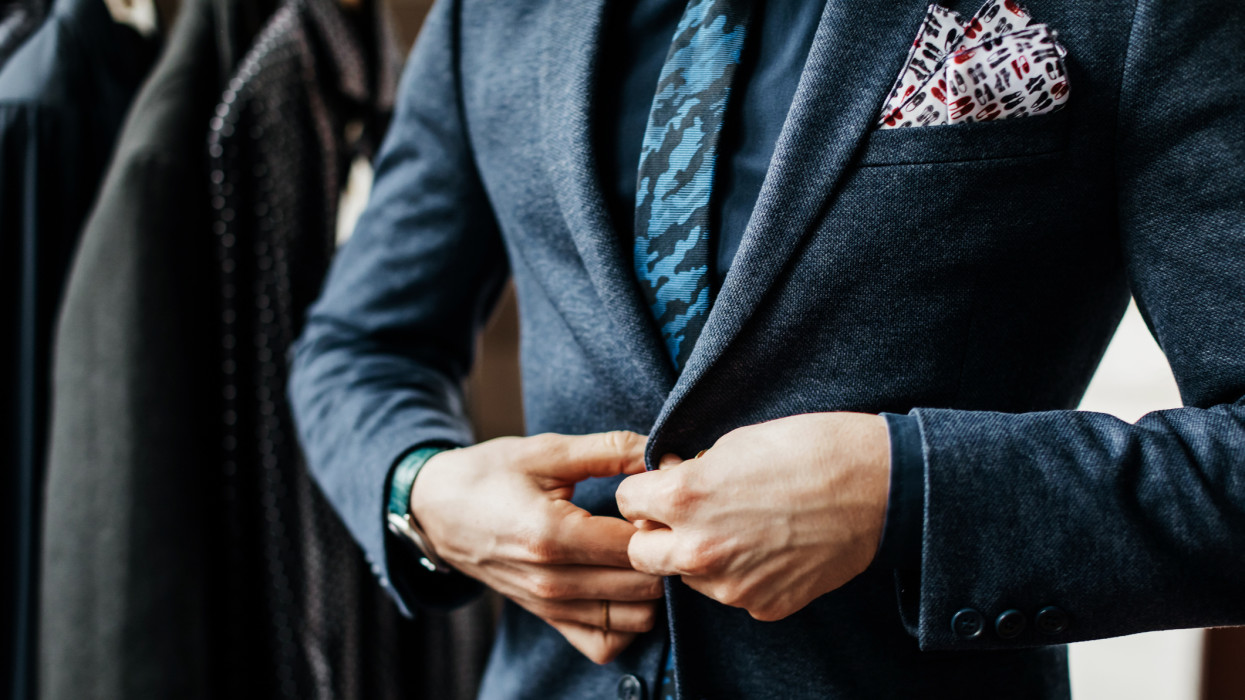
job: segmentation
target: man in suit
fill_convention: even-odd
[[[435,7],[408,65],[395,122],[379,160],[371,203],[337,261],[298,348],[291,390],[310,464],[399,605],[454,605],[485,583],[508,597],[481,696],[759,698],[1067,697],[1066,642],[1160,628],[1239,624],[1245,524],[1245,410],[1245,276],[1238,261],[1245,228],[1245,86],[1234,67],[1245,53],[1245,7],[1220,0],[1047,0],[950,3],[965,18],[945,33],[923,2],[762,3],[444,0]],[[1170,360],[1188,407],[1154,414],[1133,425],[1075,408],[1132,291]],[[519,293],[527,436],[472,445],[460,391],[477,332],[508,275]],[[899,122],[940,123],[896,77],[923,60],[960,79],[988,54],[987,70],[1014,71],[1034,107],[1000,98],[1010,118],[993,121],[994,96],[927,80],[916,93],[943,96],[942,120],[987,122],[889,128]],[[1001,36],[1033,18],[1049,27],[1061,48]],[[940,57],[930,38],[986,42]]]

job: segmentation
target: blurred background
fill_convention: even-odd
[[[372,570],[305,472],[284,399],[287,353],[337,244],[348,238],[371,185],[370,162],[391,114],[397,73],[430,3],[417,0],[0,0],[0,240],[6,297],[0,445],[9,467],[0,479],[0,693],[10,698],[473,698],[490,643],[496,601],[488,598],[453,612],[421,611],[413,620],[402,618],[376,585]],[[1240,630],[1183,630],[1077,644],[1070,651],[1074,696],[1079,700],[1245,698],[1245,634]],[[1130,308],[1081,407],[1130,419],[1181,403],[1168,367],[1135,308]],[[512,292],[507,290],[482,339],[467,395],[479,438],[524,432],[517,367],[518,329]]]

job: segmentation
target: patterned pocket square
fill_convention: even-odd
[[[1048,113],[1062,109],[1070,96],[1064,63],[1065,49],[1058,43],[1055,32],[1046,25],[1037,23],[1013,0],[989,0],[968,22],[946,8],[932,4],[909,53],[908,60],[887,100],[877,125],[881,129],[976,122]]]

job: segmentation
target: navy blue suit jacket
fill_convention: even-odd
[[[390,569],[383,529],[386,475],[397,456],[416,443],[471,443],[461,392],[475,337],[507,277],[514,279],[520,304],[524,403],[530,432],[583,433],[625,428],[650,435],[649,454],[693,454],[733,428],[793,414],[834,410],[910,412],[919,419],[925,474],[920,571],[906,574],[875,567],[786,620],[764,624],[669,581],[666,626],[640,638],[608,667],[594,666],[538,619],[508,603],[481,695],[487,698],[577,698],[610,696],[621,674],[637,674],[653,689],[664,642],[672,636],[681,696],[762,698],[1067,697],[1066,642],[1156,629],[1245,623],[1239,590],[1245,573],[1245,226],[1245,5],[1229,0],[1030,0],[1026,7],[1067,46],[1072,98],[1061,113],[987,123],[876,132],[873,124],[926,11],[926,1],[833,0],[828,2],[753,215],[694,353],[676,378],[632,276],[628,250],[604,206],[593,138],[594,75],[605,0],[440,0],[429,18],[407,68],[397,117],[379,159],[371,203],[335,264],[298,347],[291,392],[311,468],[401,605],[446,602],[462,593],[432,575]],[[1187,407],[1155,413],[1133,425],[1075,408],[1126,305],[1130,288],[1171,363]],[[580,484],[574,500],[595,513],[616,513],[613,479]],[[963,607],[983,612],[988,629],[973,640],[957,637],[950,620]],[[1031,622],[1036,611],[1051,604],[1071,615],[1066,630],[1046,635]],[[1020,610],[1030,622],[1018,636],[1003,640],[989,622],[1006,609]],[[950,4],[967,17],[975,1]]]

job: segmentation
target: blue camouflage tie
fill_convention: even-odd
[[[710,198],[718,143],[731,83],[744,41],[744,11],[750,3],[727,0],[690,0],[680,22],[660,75],[643,142],[638,174],[634,259],[637,277],[676,369],[682,370],[704,325],[711,303],[711,241],[709,227]]]

